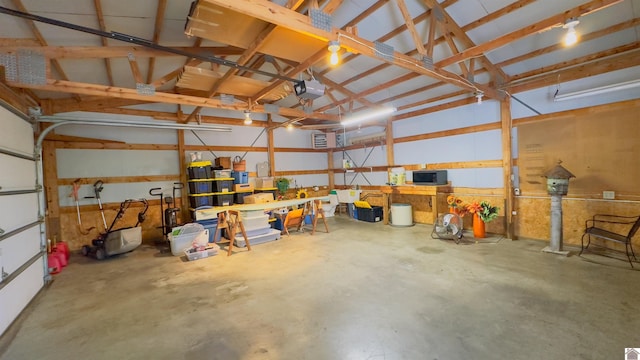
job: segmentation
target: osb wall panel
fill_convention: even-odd
[[[589,114],[583,114],[579,117],[562,115],[551,121],[536,122],[518,126],[518,144],[519,154],[518,163],[520,171],[520,185],[523,195],[540,194],[546,193],[546,179],[541,176],[556,164],[558,160],[563,160],[562,165],[577,177],[571,180],[569,188],[569,196],[601,198],[603,190],[613,190],[622,195],[638,195],[637,180],[640,176],[640,169],[637,165],[637,159],[634,155],[640,153],[640,125],[637,112],[627,108],[603,110]]]
[[[77,215],[75,207],[67,207],[61,208],[60,219],[61,232],[58,241],[66,241],[71,250],[78,250],[84,245],[90,244],[92,240],[96,238],[105,231],[99,209],[89,209],[81,207],[81,212],[82,226],[78,226]],[[149,244],[153,245],[156,240],[162,239],[161,224],[161,213],[159,205],[150,205],[146,213],[146,218],[142,225],[142,233],[143,243]],[[114,229],[118,229],[135,225],[138,214],[143,208],[131,206],[124,215],[116,224]],[[110,208],[105,209],[105,217],[107,222],[107,226],[110,226],[118,211],[109,204],[104,204]]]
[[[485,224],[486,231],[489,233],[498,234],[506,234],[506,226],[504,214],[504,200],[500,197],[487,195],[465,194],[460,194],[454,193],[453,195],[462,200],[463,204],[468,204],[476,202],[479,203],[483,201],[488,201],[493,206],[498,206],[499,208],[498,217],[492,221]],[[463,221],[465,229],[472,229],[472,221],[473,217],[472,214],[467,214],[463,217]],[[442,212],[448,211],[448,205],[446,201],[448,194],[442,194],[443,198],[441,208]]]
[[[581,238],[585,228],[585,221],[592,218],[594,214],[611,214],[625,216],[636,216],[640,214],[640,202],[622,201],[611,201],[563,198],[562,204],[563,216],[563,244],[580,246]],[[530,238],[549,241],[550,235],[550,198],[533,198],[517,197],[515,204],[517,214],[514,218],[516,234],[520,237]],[[633,245],[640,246],[640,236],[636,236],[633,240]],[[628,232],[628,227],[618,227],[611,230]],[[608,242],[607,246],[612,245]]]

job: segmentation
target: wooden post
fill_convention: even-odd
[[[43,143],[42,159],[43,163],[43,181],[47,204],[47,214],[46,219],[47,237],[53,239],[54,235],[59,241],[66,240],[61,236],[60,221],[60,217],[59,196],[57,178],[57,162],[55,142],[46,140]]]
[[[268,159],[270,167],[269,174],[270,177],[275,177],[275,163],[274,140],[274,136],[273,131],[274,131],[272,118],[271,114],[267,114],[267,126],[268,124],[267,133],[267,138],[268,142],[267,146],[268,154]]]
[[[180,205],[182,222],[186,223],[189,216],[188,209],[188,186],[186,169],[187,167],[186,160],[185,147],[185,143],[184,130],[177,130],[178,144],[179,167],[180,181],[183,185],[183,189],[181,191],[181,201]],[[177,202],[176,198],[173,200]]]
[[[506,235],[509,239],[516,240],[515,235],[512,212],[513,210],[513,202],[514,202],[512,186],[513,183],[512,178],[513,174],[512,169],[512,128],[511,105],[510,97],[506,96],[505,99],[500,102],[501,120],[502,154],[502,161],[504,184],[504,196],[506,227]]]
[[[327,167],[328,165],[328,174],[329,178],[328,181],[329,187],[329,191],[331,191],[335,186],[335,178],[334,180],[335,175],[333,169],[333,158],[334,154],[333,150],[328,150],[327,154],[328,160]]]
[[[385,129],[386,137],[386,144],[387,164],[390,168],[391,167],[395,165],[394,158],[394,141],[392,124],[392,120],[390,117],[387,121],[386,130]]]

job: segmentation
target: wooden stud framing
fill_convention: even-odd
[[[504,211],[506,223],[505,226],[507,238],[514,239],[515,234],[514,227],[513,216],[512,214],[514,201],[512,175],[513,177],[512,164],[512,128],[511,105],[511,101],[510,97],[506,97],[504,100],[500,101],[501,130],[502,154],[503,181],[504,185],[504,201],[505,207]]]
[[[267,144],[269,164],[269,175],[274,178],[275,174],[275,153],[274,149],[275,145],[274,140],[274,136],[273,131],[274,133],[273,121],[271,115],[272,114],[268,114],[267,119],[268,124],[267,135]]]

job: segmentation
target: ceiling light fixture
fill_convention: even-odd
[[[629,89],[633,88],[640,87],[640,79],[634,80],[608,85],[585,90],[578,91],[570,93],[559,95],[554,96],[553,102],[570,100],[588,96],[597,95],[616,91]]]
[[[359,112],[356,114],[348,117],[341,121],[341,126],[346,126],[355,124],[370,120],[376,119],[394,113],[397,109],[391,106],[386,106],[372,109]]]
[[[245,125],[249,125],[252,124],[251,112],[248,110],[244,110],[244,123]]]
[[[578,35],[575,30],[575,26],[579,25],[579,20],[576,18],[569,18],[569,20],[568,18],[563,26],[563,28],[567,29],[567,32],[565,36],[563,41],[565,46],[571,46],[578,42]]]
[[[338,41],[332,40],[333,41],[329,41],[328,50],[331,53],[330,58],[330,64],[333,65],[337,65],[339,62],[339,57],[338,52],[340,48],[340,44]]]
[[[291,123],[287,125],[286,128],[288,131],[292,131],[294,128],[293,124]]]
[[[477,99],[477,104],[480,105],[482,104],[482,99],[484,95],[485,94],[481,91],[477,91],[476,93],[475,91],[475,96]]]

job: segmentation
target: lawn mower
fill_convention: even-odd
[[[119,211],[108,229],[96,239],[92,240],[92,245],[84,245],[82,248],[82,254],[85,256],[92,256],[99,260],[115,255],[130,252],[142,244],[142,229],[140,225],[145,219],[145,215],[148,208],[148,203],[146,199],[141,199],[128,199],[121,203]],[[136,224],[132,227],[121,228],[114,231],[115,226],[122,218],[127,209],[134,203],[142,203],[142,209],[138,214]]]

